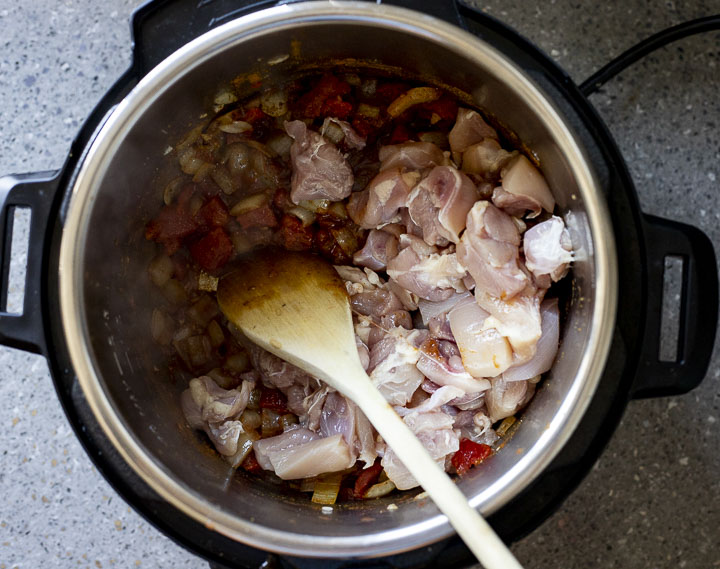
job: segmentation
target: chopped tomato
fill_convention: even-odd
[[[404,83],[393,82],[389,82],[377,86],[376,94],[384,103],[389,104],[409,89],[408,85]]]
[[[214,271],[220,268],[228,262],[232,255],[233,251],[232,241],[222,227],[217,227],[208,233],[190,247],[190,252],[193,258],[198,264],[202,268],[208,271]]]
[[[377,482],[378,479],[382,470],[381,462],[377,462],[369,467],[362,470],[356,480],[353,490],[353,494],[356,499],[362,498],[370,487]]]
[[[273,196],[272,204],[279,210],[283,212],[295,206],[295,205],[290,199],[290,192],[285,188],[278,188]]]
[[[271,410],[281,415],[289,413],[287,406],[287,399],[279,390],[265,387],[261,387],[261,394],[258,407]]]
[[[262,206],[248,211],[236,216],[236,219],[243,229],[248,229],[254,227],[276,227],[278,223],[275,213],[271,209],[270,204],[266,202]]]
[[[311,249],[313,242],[313,230],[311,226],[305,226],[296,216],[285,214],[281,220],[280,237],[282,245],[285,249],[292,251],[302,251]]]
[[[218,196],[214,196],[199,209],[195,216],[195,220],[204,228],[222,227],[228,222],[229,218],[228,208],[222,199]]]
[[[433,123],[433,115],[437,116],[437,120],[448,121],[455,121],[456,117],[457,117],[458,107],[457,103],[449,97],[441,97],[441,98],[431,102],[420,105],[427,115],[429,120]]]
[[[269,116],[258,107],[251,107],[245,111],[240,120],[242,120],[251,124],[252,124]]]
[[[351,103],[343,101],[339,98],[326,101],[323,106],[323,115],[340,119],[345,119],[349,117],[353,110],[353,106]]]
[[[298,102],[298,111],[301,115],[312,118],[322,116],[325,102],[332,98],[337,99],[350,92],[351,86],[346,82],[329,73],[325,73],[316,86],[302,96]]]
[[[256,458],[253,449],[248,455],[242,463],[241,465],[244,470],[253,474],[257,474],[263,471],[263,470]]]
[[[460,440],[459,450],[453,456],[451,460],[453,466],[459,475],[463,475],[472,467],[480,463],[493,453],[490,446],[484,444],[476,443],[469,439],[464,438]]]
[[[376,131],[377,127],[370,122],[366,119],[360,116],[356,115],[351,123],[356,132],[362,137],[365,138],[372,134]]]
[[[156,217],[147,224],[145,234],[146,239],[155,241],[164,245],[168,255],[174,254],[179,248],[183,239],[198,229],[198,225],[189,211],[188,203],[192,194],[192,188],[186,188],[179,197],[177,203],[165,206]]]
[[[389,140],[389,144],[399,144],[408,141],[412,136],[412,134],[408,128],[408,127],[403,124],[398,124],[394,129],[391,135]]]

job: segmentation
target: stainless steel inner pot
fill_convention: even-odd
[[[259,71],[271,80],[281,80],[309,63],[348,60],[381,63],[414,76],[458,88],[517,135],[535,153],[558,201],[558,209],[571,231],[575,254],[572,272],[572,297],[557,361],[523,417],[520,427],[502,450],[458,483],[473,505],[489,516],[513,498],[549,464],[573,431],[591,399],[603,369],[615,320],[617,272],[613,235],[607,211],[582,148],[551,101],[510,60],[479,39],[437,19],[404,9],[368,3],[333,1],[284,5],[232,21],[184,46],[149,73],[115,109],[99,131],[76,177],[62,239],[59,269],[62,321],[73,365],[90,406],[108,437],[129,464],[152,488],[181,511],[218,532],[256,547],[287,554],[328,557],[385,555],[416,548],[449,536],[453,530],[430,501],[414,499],[414,494],[334,507],[332,513],[324,513],[304,495],[293,495],[280,486],[230,472],[226,463],[185,424],[177,397],[185,386],[171,383],[150,337],[150,313],[156,300],[145,269],[153,248],[143,237],[144,224],[159,206],[164,151],[209,111],[217,89],[242,72]]]

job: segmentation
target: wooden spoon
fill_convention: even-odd
[[[489,525],[476,510],[470,507],[465,496],[431,457],[419,441],[374,386],[361,365],[356,346],[348,295],[344,283],[332,266],[314,255],[276,250],[263,250],[241,261],[237,269],[220,279],[216,296],[221,310],[254,343],[321,380],[354,401],[451,523],[469,548],[487,569],[523,569]]]

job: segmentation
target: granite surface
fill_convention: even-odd
[[[623,568],[627,569],[708,568],[720,566],[720,363],[716,350],[704,383],[685,396],[631,402],[609,446],[587,478],[556,513],[536,531],[512,547],[527,569]],[[131,510],[103,480],[78,444],[56,398],[45,359],[2,347],[0,351],[0,569],[91,567],[203,568],[207,563],[171,542]],[[0,174],[59,169],[78,129],[97,101],[128,65],[130,54],[128,18],[137,0],[35,0],[23,3],[0,0]],[[708,33],[661,49],[609,83],[591,99],[607,123],[629,165],[645,212],[697,225],[720,247],[718,184],[720,173],[720,33]],[[720,2],[626,0],[622,3],[561,0],[531,4],[520,0],[490,0],[476,5],[511,25],[546,51],[578,82],[618,53],[660,28],[720,11]],[[16,307],[21,286],[16,278],[11,283],[11,301]],[[21,226],[15,237],[21,243],[26,235]],[[708,262],[705,271],[718,270]]]

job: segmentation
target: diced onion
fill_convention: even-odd
[[[371,118],[377,118],[380,114],[380,110],[377,106],[371,105],[364,103],[359,103],[356,113],[364,117]]]
[[[278,155],[284,158],[288,158],[290,154],[290,149],[294,140],[289,135],[285,134],[280,134],[268,139],[267,146]]]
[[[251,131],[253,127],[251,124],[244,121],[233,121],[228,123],[221,123],[218,128],[223,132],[233,134],[240,134],[246,132]]]
[[[288,210],[287,213],[295,216],[302,222],[303,226],[309,226],[314,222],[316,217],[315,213],[304,208],[299,206],[297,206]]]
[[[262,436],[264,438],[280,434],[283,430],[280,420],[280,415],[274,411],[266,408],[262,408],[261,413]]]
[[[324,124],[322,129],[321,134],[326,140],[328,140],[334,144],[337,144],[344,139],[344,133],[341,127],[334,122],[326,120]]]
[[[288,111],[288,96],[286,90],[274,90],[262,94],[260,98],[262,111],[273,117],[279,117],[285,115]]]
[[[239,435],[237,445],[237,452],[231,456],[225,458],[230,463],[233,468],[237,468],[247,457],[253,449],[253,443],[257,438],[248,433],[244,432]]]
[[[281,416],[281,422],[283,430],[287,430],[290,426],[298,424],[298,417],[291,413],[288,413]]]
[[[262,392],[260,388],[256,388],[251,391],[248,402],[247,409],[259,409],[259,403]]]
[[[504,419],[496,431],[496,434],[501,437],[503,437],[513,425],[516,421],[516,418],[513,416],[509,416]]]
[[[382,482],[377,483],[371,486],[363,496],[364,499],[369,499],[378,498],[386,495],[393,491],[396,487],[392,481],[388,479]]]
[[[254,430],[259,428],[262,424],[262,419],[260,414],[255,410],[250,409],[246,409],[240,416],[240,420],[243,424],[243,428],[247,430],[253,429]]]
[[[230,210],[230,214],[233,216],[237,216],[259,208],[266,204],[268,200],[267,194],[261,193],[257,193],[246,197],[237,202]]]
[[[165,285],[172,276],[174,269],[173,261],[165,254],[161,254],[152,259],[148,267],[150,278],[154,285],[161,288]]]
[[[234,354],[226,359],[224,366],[229,370],[236,373],[242,373],[248,371],[250,368],[250,363],[249,356],[245,351]]]
[[[188,147],[180,152],[178,159],[179,164],[182,170],[185,174],[192,175],[196,174],[199,169],[206,163],[198,154],[194,147]]]
[[[222,368],[212,368],[206,375],[213,379],[217,385],[223,389],[232,389],[238,386],[239,382],[238,378],[225,372]]]
[[[337,202],[333,202],[328,208],[327,213],[331,214],[340,219],[347,219],[348,217],[347,210],[345,204],[341,200]]]
[[[431,131],[427,132],[423,132],[418,135],[419,140],[423,142],[428,142],[434,144],[442,149],[446,149],[449,147],[448,138],[446,134],[442,132],[436,131]]]
[[[233,92],[226,88],[220,90],[215,96],[213,100],[214,104],[221,107],[237,101],[237,96]]]
[[[313,503],[325,505],[331,505],[335,503],[341,486],[342,474],[338,473],[333,473],[322,476],[319,476],[314,486],[313,495],[311,499]]]
[[[193,144],[200,136],[203,130],[204,125],[198,125],[189,132],[182,141],[177,144],[175,148],[179,153]]]
[[[177,279],[169,279],[162,288],[162,293],[168,301],[174,304],[184,304],[187,300],[187,294],[182,284]]]
[[[225,338],[222,329],[216,320],[212,320],[207,328],[207,333],[210,340],[211,345],[216,348],[223,344]]]
[[[172,333],[173,323],[171,317],[167,315],[159,309],[154,309],[151,318],[151,333],[154,341],[162,345],[169,345],[172,340]]]
[[[214,164],[208,162],[204,162],[196,171],[193,176],[193,181],[197,183],[202,181],[211,174],[214,168]]]
[[[183,185],[184,179],[183,177],[179,176],[170,181],[165,187],[163,193],[163,198],[165,205],[170,205],[175,199]]]

